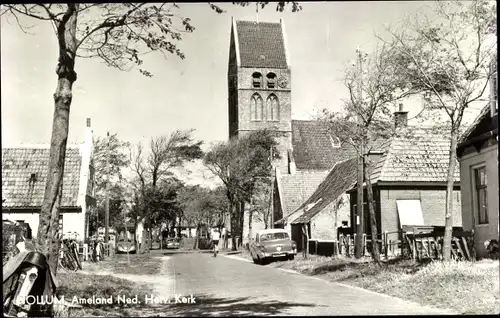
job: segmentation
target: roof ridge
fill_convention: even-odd
[[[248,20],[234,20],[238,23],[239,22],[245,22],[257,24],[282,24],[279,21],[277,22],[264,21]]]
[[[2,149],[13,149],[32,148],[38,148],[43,149],[50,148],[51,144],[46,143],[42,143],[38,144],[34,143],[35,144],[18,144],[2,145]],[[71,143],[66,145],[66,148],[74,148],[79,147],[82,145],[80,144],[75,144]]]

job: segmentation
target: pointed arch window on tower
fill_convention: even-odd
[[[253,121],[261,121],[263,118],[263,101],[260,95],[256,93],[252,95],[250,103],[250,119]]]
[[[267,115],[267,119],[270,121],[278,121],[279,119],[279,101],[276,95],[274,94],[269,95],[269,96],[266,101]]]
[[[254,72],[252,75],[252,82],[253,88],[261,88],[262,86],[262,74],[258,72]]]
[[[267,88],[271,88],[272,89],[276,88],[276,74],[271,72],[266,75],[267,79]]]

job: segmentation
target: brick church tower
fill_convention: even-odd
[[[245,21],[235,21],[233,18],[232,22],[230,43],[228,73],[229,137],[231,138],[240,136],[248,132],[263,129],[268,129],[274,132],[279,144],[278,149],[282,158],[277,166],[284,173],[288,172],[289,152],[292,148],[291,117],[291,78],[290,61],[286,46],[284,26],[282,20],[278,23]]]

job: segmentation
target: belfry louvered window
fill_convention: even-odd
[[[267,79],[267,88],[271,88],[272,89],[276,88],[276,74],[271,72],[269,73],[268,73],[266,77]]]
[[[254,72],[252,75],[252,82],[253,88],[261,88],[262,86],[262,74],[258,72]]]

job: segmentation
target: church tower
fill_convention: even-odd
[[[282,20],[278,23],[245,21],[236,21],[233,18],[232,22],[230,43],[228,73],[229,138],[237,137],[249,132],[261,129],[267,129],[274,132],[279,144],[277,148],[282,158],[278,166],[281,172],[287,173],[289,168],[289,151],[292,147],[291,122],[291,79],[290,60],[286,45],[284,26]]]

